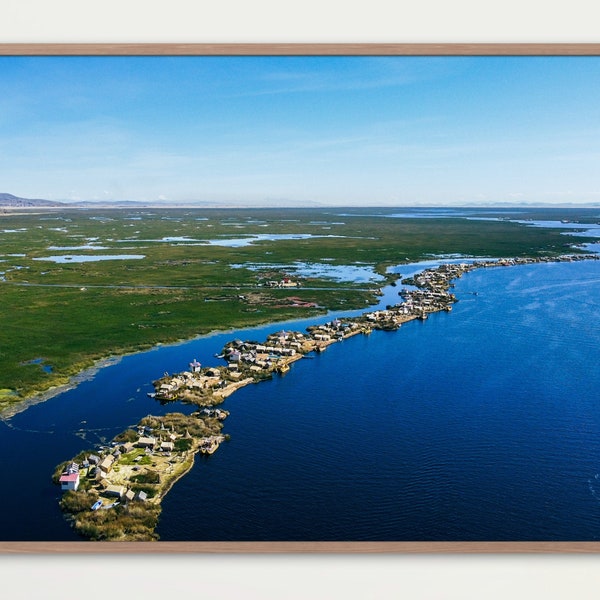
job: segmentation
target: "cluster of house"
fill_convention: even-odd
[[[472,265],[461,263],[459,264],[445,264],[438,267],[426,270],[408,280],[404,280],[405,283],[412,283],[419,288],[414,290],[403,289],[399,294],[403,298],[403,302],[385,309],[364,314],[360,319],[371,323],[374,328],[388,330],[395,330],[404,322],[415,318],[426,319],[429,313],[441,311],[451,311],[452,305],[456,300],[455,295],[447,291],[451,284],[451,280],[460,276],[467,271],[473,269]]]
[[[274,371],[286,372],[289,368],[289,363],[298,359],[308,352],[322,350],[331,343],[364,331],[365,326],[351,319],[336,320],[325,324],[309,327],[306,334],[296,331],[283,330],[268,336],[264,342],[234,340],[225,345],[220,356],[228,363],[224,368],[203,368],[200,362],[195,359],[189,363],[189,370],[172,376],[167,376],[154,382],[156,399],[166,399],[184,398],[191,394],[197,398],[212,394],[222,393],[223,389],[245,377],[238,386],[254,380],[257,376],[268,375]],[[212,416],[223,419],[229,413],[215,409],[203,409],[210,411]]]
[[[178,436],[171,432],[166,432],[168,440],[160,440],[152,436],[152,430],[146,426],[138,430],[139,439],[135,442],[115,443],[111,449],[100,456],[92,453],[87,456],[80,465],[74,462],[69,463],[64,469],[59,479],[62,491],[78,490],[80,483],[80,475],[84,470],[88,478],[93,478],[103,496],[113,496],[123,501],[139,500],[144,502],[147,498],[147,494],[142,490],[135,492],[122,485],[116,485],[110,482],[109,475],[118,461],[120,456],[136,448],[143,448],[147,454],[152,455],[155,451],[167,456],[174,451],[174,442]],[[135,460],[141,460],[141,455]]]
[[[197,392],[199,396],[217,394],[234,382],[246,377],[238,386],[250,382],[255,375],[288,370],[290,362],[311,351],[322,351],[330,344],[358,333],[369,333],[372,329],[397,330],[402,323],[415,318],[426,319],[429,313],[441,311],[450,311],[457,298],[447,290],[453,286],[452,279],[459,278],[466,272],[483,267],[520,265],[528,263],[599,259],[599,255],[568,255],[560,257],[515,258],[443,264],[423,271],[403,283],[412,283],[417,289],[412,290],[404,289],[400,292],[403,302],[385,309],[365,313],[358,317],[337,319],[325,324],[308,327],[307,334],[285,330],[269,335],[264,343],[234,340],[225,346],[220,357],[226,360],[227,368],[204,368],[195,358],[189,365],[189,370],[171,377],[166,377],[155,382],[156,396],[161,399],[175,399],[185,393]],[[283,285],[292,284],[291,280],[285,278],[280,282],[268,282]]]
[[[555,257],[536,257],[530,258],[526,257],[506,258],[502,258],[495,261],[476,261],[472,264],[477,267],[504,266],[510,266],[539,263],[564,262],[575,262],[585,260],[600,260],[600,254],[576,254],[574,255],[563,255]]]
[[[300,287],[300,282],[293,280],[288,277],[284,277],[279,280],[268,280],[263,283],[263,286],[273,288],[293,288]]]
[[[365,327],[358,320],[347,318],[342,319],[336,319],[327,323],[309,327],[307,330],[313,343],[313,349],[318,350],[323,347],[323,343],[330,343],[335,341],[339,341],[352,336],[356,334],[365,332]]]
[[[289,331],[283,330],[268,336],[264,343],[236,340],[227,344],[223,351],[223,357],[228,363],[228,370],[235,371],[242,368],[250,372],[264,372],[269,373],[287,366],[291,362],[312,351],[320,351],[330,344],[363,331],[364,327],[359,323],[351,319],[335,320],[327,323],[308,327],[306,334],[296,331]]]
[[[114,455],[108,455],[102,459],[96,455],[92,454],[81,464],[82,469],[88,469],[88,473],[92,473],[97,483],[102,494],[108,497],[114,497],[119,500],[128,501],[138,500],[144,502],[147,498],[147,494],[142,490],[135,492],[122,485],[118,485],[110,484],[106,478],[116,460]],[[66,468],[59,479],[62,491],[77,491],[80,484],[80,467],[75,463],[70,463]]]
[[[213,454],[219,446],[221,442],[225,441],[225,437],[221,435],[215,435],[207,437],[201,439],[198,447],[200,452],[204,454]]]
[[[568,262],[591,259],[600,260],[600,255],[564,255],[559,257],[513,258],[503,258],[495,260],[479,260],[469,263],[443,264],[434,268],[424,270],[409,280],[404,280],[405,283],[413,283],[419,289],[411,290],[403,289],[400,293],[404,301],[400,304],[390,307],[385,311],[377,311],[373,313],[367,313],[364,317],[377,323],[394,326],[399,315],[404,318],[411,316],[426,320],[428,313],[444,310],[451,311],[452,303],[456,302],[455,295],[446,291],[453,286],[450,280],[461,277],[466,272],[479,268],[522,265],[544,262]]]
[[[230,414],[229,411],[223,410],[219,408],[210,408],[206,407],[199,410],[198,413],[204,416],[213,417],[222,422]]]
[[[412,279],[415,285],[421,288],[437,291],[447,290],[450,285],[450,281],[455,278],[459,278],[466,272],[481,268],[504,266],[513,266],[540,263],[563,262],[571,262],[585,260],[600,260],[600,255],[596,254],[583,254],[579,255],[563,255],[555,257],[523,257],[505,258],[485,260],[476,260],[469,263],[443,264],[435,268],[427,269],[416,275]]]
[[[265,342],[261,343],[248,341],[234,340],[226,345],[223,350],[223,357],[227,362],[227,369],[233,373],[238,372],[243,368],[256,373],[271,371],[276,368],[281,360],[292,358],[303,351],[306,340],[303,333],[283,330],[277,333],[269,335]]]
[[[443,264],[434,268],[427,269],[416,275],[412,279],[414,285],[422,289],[429,290],[435,292],[443,292],[449,288],[452,279],[461,277],[464,273],[474,269],[479,266],[483,266],[487,263],[458,263],[456,264]]]
[[[206,368],[202,368],[202,364],[195,359],[189,364],[190,370],[154,382],[157,398],[169,400],[176,398],[178,393],[183,389],[186,389],[200,393],[209,393],[217,389],[225,387],[227,384],[220,369],[216,367]]]

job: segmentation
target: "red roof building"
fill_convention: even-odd
[[[78,489],[80,480],[79,471],[74,473],[64,474],[60,476],[59,482],[61,485],[61,490],[66,491],[70,490],[75,491]]]

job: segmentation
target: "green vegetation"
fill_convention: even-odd
[[[156,472],[151,470],[147,470],[146,472],[135,475],[130,478],[131,482],[139,484],[158,484],[160,481],[160,475]]]
[[[132,541],[156,540],[158,536],[154,532],[161,510],[161,505],[144,502],[132,502],[126,506],[116,506],[109,510],[90,511],[90,503],[98,499],[98,495],[92,492],[75,491],[68,491],[63,494],[60,503],[61,509],[70,516],[74,529],[83,537],[94,541],[126,539]]]
[[[154,540],[158,538],[155,529],[161,511],[160,502],[172,485],[192,467],[195,453],[203,449],[201,445],[205,437],[218,436],[223,426],[217,419],[196,413],[185,415],[181,413],[172,413],[162,416],[147,416],[139,422],[138,427],[150,428],[150,435],[158,441],[152,449],[134,448],[118,457],[109,469],[99,477],[88,478],[85,468],[80,473],[79,490],[64,492],[60,501],[60,507],[78,534],[85,538],[93,540],[127,540],[131,541]],[[90,451],[85,451],[57,466],[53,475],[53,481],[58,485],[60,475],[66,465],[72,462],[81,463],[89,456]],[[159,447],[160,442],[170,440],[175,438],[175,452],[162,452]],[[116,436],[114,441],[132,437],[130,429]],[[109,455],[110,450],[94,451],[103,459]],[[103,504],[98,510],[91,510],[98,499]],[[147,494],[145,499],[138,497],[139,491]],[[127,439],[129,443],[137,441],[139,437],[136,433],[136,439]]]
[[[193,443],[191,439],[187,439],[183,438],[184,439],[179,439],[174,442],[174,450],[177,452],[184,452],[190,449],[191,449]]]
[[[136,210],[39,212],[22,214],[4,213],[0,217],[0,304],[3,334],[0,349],[0,410],[66,382],[102,358],[148,349],[157,344],[173,342],[218,330],[311,316],[329,309],[357,309],[374,302],[383,280],[368,282],[339,281],[309,273],[298,275],[293,266],[303,263],[331,266],[368,266],[382,275],[388,266],[451,253],[479,256],[526,256],[555,255],[573,251],[571,244],[587,240],[562,236],[563,230],[535,228],[503,220],[490,221],[444,218],[386,218],[396,210],[368,209]],[[497,216],[595,222],[597,211],[547,209],[523,211],[495,211],[488,216]],[[265,240],[239,247],[209,244],[205,241],[266,234],[310,235],[323,237]],[[66,255],[104,255],[145,255],[143,259],[59,263],[34,259]],[[291,288],[267,287],[263,284],[288,276],[303,285]]]
[[[148,465],[152,463],[152,460],[145,453],[144,449],[140,448],[136,448],[131,451],[125,454],[121,455],[119,460],[119,464],[130,466],[133,465]]]
[[[115,437],[113,441],[120,443],[135,442],[139,437],[137,433],[132,429],[128,429]]]

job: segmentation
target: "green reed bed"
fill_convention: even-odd
[[[139,209],[131,210],[97,210],[37,211],[24,214],[6,213],[0,215],[0,305],[2,328],[0,347],[0,409],[64,383],[102,358],[147,349],[158,343],[174,342],[213,331],[309,316],[332,309],[358,309],[376,301],[376,292],[387,280],[342,281],[323,276],[301,276],[296,269],[301,265],[360,266],[384,275],[387,267],[444,254],[497,257],[551,255],[574,251],[571,245],[587,239],[564,236],[564,230],[536,228],[506,221],[481,221],[451,218],[390,218],[386,216],[401,209],[209,209]],[[591,223],[595,213],[586,210],[542,211],[530,209],[525,213],[501,212],[503,217],[581,220]],[[270,235],[313,235],[304,239],[263,239],[247,245],[236,245],[241,238]],[[144,255],[142,259],[77,262],[79,256],[98,257],[105,255]],[[301,287],[286,289],[264,287],[265,282],[286,277],[299,282]],[[55,256],[72,256],[70,261],[35,260]]]

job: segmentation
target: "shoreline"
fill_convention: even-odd
[[[128,357],[151,352],[164,348],[169,348],[184,345],[202,339],[225,334],[229,332],[250,330],[271,325],[291,323],[307,320],[311,317],[306,317],[297,319],[287,319],[280,321],[267,320],[250,326],[237,329],[233,328],[219,329],[212,330],[207,333],[201,333],[189,338],[184,338],[171,342],[158,342],[150,348],[105,357],[96,360],[92,366],[70,377],[67,383],[51,387],[41,392],[37,392],[32,395],[24,397],[18,402],[13,403],[0,410],[0,421],[7,421],[31,407],[51,399],[63,393],[77,388],[80,384],[90,380],[102,369],[116,365]],[[320,316],[327,316],[327,311]]]
[[[70,390],[77,388],[79,384],[93,379],[100,370],[117,364],[126,357],[152,352],[164,347],[174,347],[186,344],[201,339],[236,331],[241,332],[278,324],[282,325],[305,321],[312,317],[303,317],[296,319],[285,319],[281,321],[265,320],[243,328],[233,328],[215,329],[208,332],[170,342],[159,342],[147,349],[128,352],[121,354],[107,356],[96,360],[92,366],[70,377],[67,383],[51,387],[46,390],[24,397],[20,401],[9,404],[0,410],[0,421],[5,422],[9,421],[12,417],[25,411],[32,406],[42,403]],[[594,254],[575,254],[573,255],[560,255],[555,257],[536,257],[517,259],[525,262],[517,264],[528,264],[546,262],[559,262],[567,256],[576,261],[581,260],[600,260],[600,255]],[[325,317],[329,314],[345,312],[340,310],[325,312],[318,316]],[[495,259],[475,259],[475,261],[500,261],[508,259],[499,258]],[[414,263],[431,263],[430,259],[425,259]],[[350,309],[350,312],[361,310],[362,309]]]
[[[343,312],[339,310],[330,310],[310,316],[306,316],[292,319],[285,318],[280,321],[270,319],[260,320],[253,324],[239,328],[228,327],[221,329],[213,329],[207,332],[197,334],[188,338],[183,338],[172,341],[158,342],[151,347],[143,350],[126,351],[121,354],[113,354],[97,359],[92,366],[70,377],[67,383],[51,387],[46,390],[23,397],[20,401],[12,403],[0,409],[0,421],[7,422],[14,416],[26,411],[30,407],[42,403],[63,393],[75,389],[81,383],[91,380],[101,369],[115,365],[125,358],[154,351],[164,347],[170,348],[190,343],[202,339],[237,331],[242,332],[278,324],[285,325],[305,321],[311,318],[320,317],[325,317],[329,314]],[[360,308],[349,310],[361,310]]]
[[[135,353],[126,354],[98,359],[93,366],[86,369],[72,376],[67,383],[52,387],[42,392],[38,392],[33,395],[25,397],[22,401],[6,406],[0,413],[0,421],[6,422],[16,415],[26,411],[29,408],[46,401],[61,394],[76,388],[81,384],[94,378],[101,369],[118,364],[121,360],[127,356]]]

